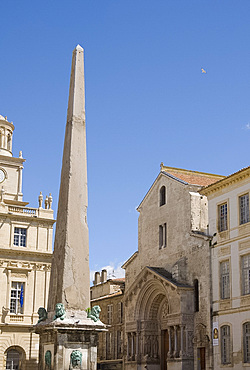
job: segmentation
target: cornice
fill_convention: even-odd
[[[30,257],[34,258],[35,257],[46,258],[46,259],[51,261],[52,259],[52,252],[45,252],[34,250],[34,251],[26,249],[25,247],[21,247],[23,248],[22,250],[20,249],[14,248],[16,249],[4,248],[0,248],[0,256],[4,256],[2,257],[9,256],[11,258],[19,256],[23,257],[27,260]]]
[[[91,302],[94,302],[107,300],[113,299],[112,300],[116,299],[120,301],[122,298],[123,300],[124,295],[124,291],[122,292],[123,291],[119,292],[103,296],[99,296],[101,297],[91,299]]]
[[[25,214],[9,213],[10,212],[6,213],[0,212],[0,218],[3,217],[4,217],[4,219],[8,218],[12,221],[21,221],[30,223],[33,222],[37,224],[40,224],[36,226],[41,226],[48,225],[53,226],[53,225],[56,221],[55,219],[45,218],[43,218],[35,216],[26,216]]]
[[[230,175],[223,179],[218,181],[215,183],[201,189],[200,192],[203,195],[207,196],[212,194],[229,186],[231,186],[240,182],[249,177],[250,177],[250,166],[243,169],[242,169],[235,173]]]
[[[7,270],[11,270],[13,274],[14,273],[16,272],[21,273],[28,273],[32,271],[32,270],[43,271],[50,271],[51,269],[51,263],[47,263],[45,262],[41,263],[33,262],[21,261],[6,259],[1,259],[0,257],[0,267],[1,267]]]
[[[27,159],[16,157],[12,157],[1,155],[0,156],[0,165],[18,165],[23,164],[26,160]]]

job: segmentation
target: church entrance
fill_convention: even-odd
[[[168,330],[162,330],[161,333],[161,370],[167,370],[167,357],[169,350],[169,335]]]

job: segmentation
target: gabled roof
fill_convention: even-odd
[[[135,259],[138,254],[138,251],[134,252],[132,256],[129,257],[127,261],[125,261],[123,265],[121,267],[124,269],[126,269],[129,264]]]
[[[147,270],[148,269],[155,273],[169,282],[177,287],[191,288],[191,286],[187,284],[184,284],[179,282],[173,278],[171,273],[165,269],[163,268],[157,267],[153,267],[147,266]]]
[[[225,177],[220,175],[212,174],[201,172],[189,170],[177,168],[164,166],[162,162],[161,165],[161,170],[154,182],[146,194],[137,208],[138,212],[140,208],[140,207],[143,202],[148,196],[159,178],[159,177],[163,175],[181,183],[184,185],[191,185],[198,186],[202,187],[217,182]]]
[[[171,287],[177,290],[180,289],[189,290],[194,288],[192,286],[188,284],[184,284],[177,281],[173,278],[171,273],[164,268],[160,267],[157,267],[145,266],[138,274],[129,288],[126,288],[125,294],[128,295],[136,291],[138,287],[139,284],[139,286],[145,281],[144,276],[149,273],[159,278],[163,281],[167,282]]]

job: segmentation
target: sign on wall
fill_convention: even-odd
[[[218,327],[218,322],[213,322],[213,346],[215,346],[219,344],[219,340],[218,336],[219,332]]]

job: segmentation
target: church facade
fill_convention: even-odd
[[[211,328],[212,319],[211,310],[211,275],[210,238],[207,233],[208,222],[207,203],[207,198],[199,193],[200,189],[221,179],[221,176],[167,167],[162,164],[161,171],[138,208],[140,214],[138,224],[138,250],[124,263],[126,285],[125,294],[125,369],[175,370],[183,369],[187,370],[192,369],[206,370],[213,368]]]
[[[43,197],[40,192],[38,208],[27,207],[29,203],[23,201],[22,186],[22,173],[24,161],[21,151],[18,158],[12,156],[12,143],[14,127],[13,123],[8,121],[6,117],[0,116],[0,285],[1,289],[0,300],[0,369],[11,369],[34,370],[38,368],[39,336],[30,331],[32,325],[36,324],[38,319],[37,312],[40,306],[47,307],[47,302],[52,254],[52,240],[54,219],[53,215],[51,195],[46,196],[43,205]]]

